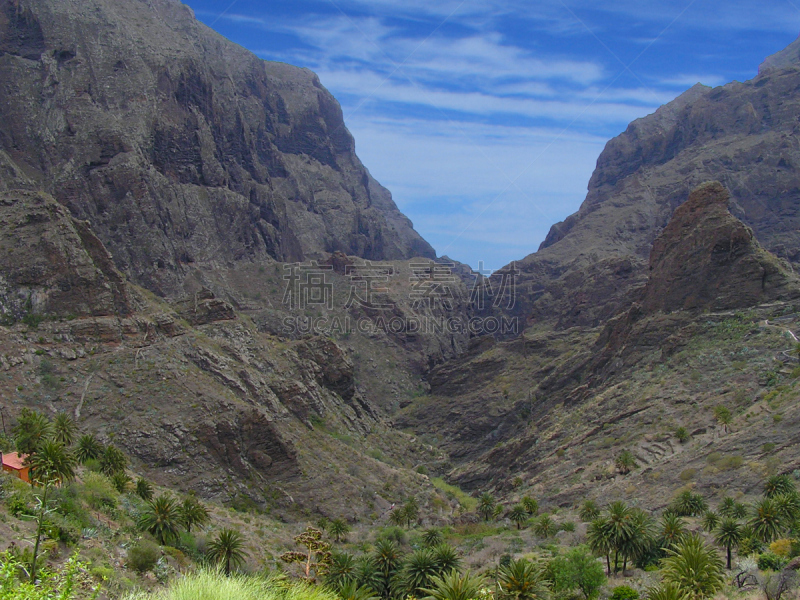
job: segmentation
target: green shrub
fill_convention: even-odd
[[[110,480],[102,474],[91,472],[85,474],[83,479],[82,494],[85,500],[89,506],[96,510],[114,508],[116,505],[119,494]]]
[[[141,540],[129,548],[127,554],[127,567],[139,573],[144,573],[154,568],[161,554],[158,546],[152,542],[145,540]]]
[[[612,593],[609,600],[638,600],[640,596],[638,592],[630,586],[625,585],[621,585],[613,588]]]
[[[767,552],[759,555],[757,563],[759,569],[763,571],[771,570],[774,571],[781,571],[788,561],[784,558],[777,555],[771,552]]]

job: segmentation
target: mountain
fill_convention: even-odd
[[[190,9],[173,0],[92,0],[78,4],[54,0],[1,0],[0,11],[0,189],[26,188],[46,191],[80,220],[88,220],[114,257],[115,265],[133,280],[161,295],[180,295],[185,278],[194,271],[225,269],[243,263],[308,260],[336,251],[376,261],[435,256],[431,247],[414,231],[409,220],[398,211],[388,191],[377,183],[357,158],[353,138],[346,129],[338,103],[309,70],[263,61],[196,21]]]
[[[800,73],[796,42],[766,61],[755,78],[743,83],[735,82],[713,89],[698,84],[651,115],[632,122],[623,133],[606,144],[588,185],[588,193],[578,212],[552,227],[539,250],[514,264],[520,270],[518,314],[530,320],[553,321],[560,327],[600,325],[623,307],[629,290],[645,284],[651,245],[690,190],[706,180],[720,180],[733,196],[732,213],[750,227],[765,249],[800,267],[800,152],[797,143]]]

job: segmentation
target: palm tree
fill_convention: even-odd
[[[338,597],[342,600],[378,600],[372,588],[365,586],[359,586],[357,581],[352,580],[348,580],[336,589]]]
[[[594,520],[599,517],[600,513],[600,509],[595,501],[590,499],[583,502],[579,512],[579,516],[583,522],[591,523]]]
[[[508,564],[499,567],[497,574],[497,581],[500,591],[500,597],[509,598],[516,600],[535,600],[549,597],[548,583],[545,579],[543,568],[525,559],[511,560]]]
[[[433,548],[434,557],[439,574],[443,574],[453,570],[460,571],[462,566],[462,560],[457,550],[448,544],[442,543]]]
[[[608,508],[608,526],[610,529],[612,542],[614,549],[614,558],[615,572],[617,572],[618,566],[618,560],[621,553],[627,559],[623,551],[626,543],[633,536],[633,512],[623,501],[614,501]]]
[[[590,548],[596,555],[605,556],[607,564],[607,575],[611,576],[611,569],[610,556],[614,549],[613,536],[609,520],[604,517],[595,519],[591,522],[587,530],[587,541]]]
[[[185,527],[186,531],[190,533],[193,526],[202,526],[210,520],[210,515],[208,510],[193,494],[186,497],[178,508],[178,512],[180,523]]]
[[[115,489],[120,493],[126,493],[130,484],[132,483],[131,477],[127,475],[124,471],[120,471],[111,475],[110,479]]]
[[[103,454],[104,448],[97,440],[93,434],[85,434],[79,438],[76,451],[76,457],[81,464],[85,464],[87,460],[99,458]]]
[[[165,545],[177,539],[179,535],[180,523],[180,515],[174,500],[170,497],[166,496],[161,496],[147,503],[138,523],[141,529],[149,532],[158,540],[161,545]]]
[[[407,558],[401,575],[405,594],[414,597],[419,597],[423,589],[429,587],[433,578],[440,574],[432,549],[421,549],[414,552]]]
[[[340,540],[340,538],[344,538],[350,530],[350,527],[345,520],[340,518],[337,518],[330,521],[328,533],[334,537],[337,544]]]
[[[623,573],[627,568],[628,560],[635,561],[647,556],[651,551],[656,541],[656,530],[653,519],[649,513],[640,509],[633,509],[630,532],[626,539],[621,540],[621,549],[623,557]]]
[[[406,516],[405,507],[397,507],[392,509],[389,515],[389,521],[394,525],[400,527],[404,525],[406,521]]]
[[[615,458],[615,465],[622,475],[629,474],[631,470],[636,467],[635,456],[629,450],[625,449]]]
[[[728,408],[723,405],[719,405],[714,408],[714,413],[717,420],[723,427],[723,430],[726,434],[728,431],[728,427],[732,420],[732,416],[731,412]]]
[[[790,476],[785,474],[783,475],[775,475],[768,478],[764,486],[764,496],[770,498],[780,495],[784,495],[796,493],[796,488],[794,482]]]
[[[211,562],[222,566],[225,574],[230,575],[233,568],[238,567],[246,561],[247,554],[244,548],[244,540],[240,532],[232,529],[223,529],[217,534],[216,538],[209,543],[207,551],[207,557]]]
[[[407,526],[410,530],[412,522],[416,522],[419,516],[420,511],[418,502],[415,497],[411,497],[405,502],[404,507],[404,513]]]
[[[124,470],[127,466],[127,459],[123,452],[113,445],[106,446],[100,459],[101,470],[105,475],[110,476],[116,473]]]
[[[736,509],[736,502],[733,498],[729,497],[725,497],[721,500],[718,512],[723,517],[738,518],[735,513]]]
[[[61,444],[51,440],[46,440],[38,445],[37,452],[29,456],[27,461],[31,469],[31,481],[36,483],[42,487],[42,496],[38,499],[39,505],[35,542],[32,556],[31,581],[35,583],[37,569],[38,553],[46,517],[49,512],[47,498],[49,489],[52,485],[73,479],[75,475],[75,459],[71,452]]]
[[[672,583],[662,583],[647,589],[646,596],[648,600],[692,600],[691,596],[677,585]]]
[[[52,428],[53,433],[52,436],[54,440],[66,446],[70,446],[73,444],[75,436],[76,428],[75,422],[65,413],[58,413],[53,421]]]
[[[145,478],[139,477],[136,483],[135,489],[136,495],[138,495],[142,500],[149,501],[153,498],[153,487]]]
[[[476,598],[485,584],[484,577],[473,575],[468,571],[462,575],[455,571],[452,571],[440,577],[434,577],[431,582],[431,587],[424,589],[423,592],[427,594],[426,600],[470,600]]]
[[[479,498],[478,511],[484,518],[484,520],[488,522],[495,513],[496,503],[495,497],[490,492],[483,492]]]
[[[422,537],[422,541],[424,546],[430,548],[437,546],[443,542],[443,538],[440,530],[433,528],[424,531]]]
[[[727,554],[727,569],[731,570],[732,548],[738,546],[743,537],[743,531],[742,527],[738,521],[731,517],[725,517],[719,524],[715,533],[715,542],[720,545],[726,548]]]
[[[524,496],[520,502],[520,503],[524,508],[529,515],[533,515],[537,514],[539,509],[537,500],[529,496]]]
[[[357,574],[356,570],[357,566],[353,555],[346,552],[332,552],[330,565],[324,579],[328,585],[334,589],[341,589],[343,585],[351,582],[355,583],[357,578]],[[355,587],[361,587],[357,583]]]
[[[396,544],[390,540],[385,539],[377,542],[374,550],[372,554],[372,558],[379,575],[379,585],[369,585],[383,597],[387,598],[391,595],[392,587],[395,578],[401,569],[402,563],[402,554]]]
[[[548,514],[542,514],[536,521],[533,528],[535,534],[540,537],[547,538],[555,534],[557,530],[556,524]]]
[[[11,429],[14,438],[17,451],[23,454],[34,454],[41,444],[51,436],[52,432],[52,425],[48,418],[42,413],[28,408],[23,408],[20,412],[17,422]]]
[[[674,547],[686,533],[686,527],[682,518],[676,514],[671,512],[663,514],[661,521],[661,537],[663,541],[663,548]]]
[[[724,586],[723,563],[715,549],[705,545],[699,535],[691,534],[684,537],[675,549],[667,549],[668,557],[662,561],[662,579],[665,583],[674,585],[693,600],[699,600],[711,597]]]
[[[50,439],[42,442],[35,453],[28,456],[26,463],[30,468],[32,482],[42,484],[56,484],[74,479],[75,475],[76,460],[71,451],[62,444],[54,440]]]
[[[792,492],[790,493],[782,494],[774,497],[777,508],[785,524],[792,524],[800,518],[800,495],[796,492]]]
[[[702,526],[705,531],[710,533],[716,528],[720,520],[719,515],[711,510],[709,510],[704,513],[702,521]]]
[[[375,591],[380,596],[384,586],[385,580],[375,561],[374,556],[363,555],[355,559],[355,567],[354,576],[357,583],[362,587],[367,587]]]
[[[527,520],[528,514],[524,507],[520,504],[513,507],[507,516],[517,525],[517,529],[521,529],[521,525]]]
[[[751,517],[748,524],[757,538],[764,542],[768,543],[779,537],[783,528],[783,517],[778,504],[774,498],[763,498],[752,506],[751,513]]]
[[[693,493],[687,490],[679,495],[673,502],[671,508],[674,512],[680,516],[695,516],[704,513],[708,508],[707,502],[702,495]]]

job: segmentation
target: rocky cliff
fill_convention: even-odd
[[[160,294],[179,295],[186,275],[195,269],[223,269],[243,262],[304,260],[337,251],[374,260],[435,256],[431,247],[414,231],[409,220],[398,211],[389,193],[374,180],[355,155],[355,143],[344,125],[341,108],[310,71],[283,64],[265,62],[197,22],[188,8],[173,0],[91,0],[83,2],[56,0],[1,0],[0,13],[0,189],[26,188],[48,191],[78,219],[87,220],[111,252],[117,267],[133,280]]]
[[[800,262],[800,153],[797,116],[800,111],[800,63],[796,43],[765,62],[756,78],[743,83],[735,82],[714,89],[698,85],[647,117],[632,122],[625,132],[607,143],[589,183],[587,196],[578,212],[554,226],[538,251],[515,264],[521,270],[519,314],[536,320],[555,321],[560,327],[598,325],[615,314],[623,305],[629,289],[645,284],[651,245],[692,188],[707,180],[720,180],[735,198],[730,210],[750,228],[764,248],[798,267]]]

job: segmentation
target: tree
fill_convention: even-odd
[[[507,564],[499,567],[497,574],[497,582],[501,597],[516,600],[533,600],[549,597],[549,584],[545,578],[544,568],[526,559],[518,560],[512,560]]]
[[[178,539],[180,528],[180,515],[174,499],[168,496],[162,495],[146,504],[144,509],[139,519],[138,525],[142,530],[147,531],[152,534],[161,545],[166,545]]]
[[[405,507],[397,507],[392,509],[389,515],[389,521],[394,525],[401,527],[406,523],[406,516]]]
[[[670,583],[662,583],[647,589],[647,600],[692,600],[692,596],[691,596],[676,584]]]
[[[178,508],[178,513],[180,522],[186,530],[190,533],[193,526],[201,526],[208,522],[210,518],[208,509],[192,494],[186,497]]]
[[[764,496],[768,498],[773,498],[780,495],[784,495],[796,493],[796,488],[794,482],[790,476],[784,474],[782,475],[775,475],[768,478],[764,486]]]
[[[690,436],[686,428],[680,425],[675,431],[675,436],[678,441],[682,444],[689,440]]]
[[[37,498],[38,506],[36,521],[37,523],[31,570],[31,581],[35,583],[37,570],[38,554],[42,535],[47,515],[51,512],[48,506],[48,491],[51,486],[75,478],[75,460],[71,453],[62,445],[50,439],[37,445],[38,451],[28,457],[28,463],[31,468],[31,481],[39,485],[42,490],[41,496]]]
[[[676,514],[670,512],[663,515],[660,523],[662,544],[663,547],[667,548],[676,546],[680,540],[686,533],[686,527],[682,518]]]
[[[591,499],[584,501],[579,511],[579,516],[583,522],[586,522],[590,523],[600,516],[600,509],[596,502]]]
[[[717,405],[714,409],[714,413],[715,417],[719,423],[723,426],[723,430],[726,434],[728,432],[728,428],[732,420],[732,414],[730,410],[723,405]]]
[[[434,547],[442,543],[443,539],[442,535],[440,530],[433,528],[425,530],[422,536],[422,541],[424,546],[430,548]]]
[[[716,512],[709,510],[704,513],[702,520],[702,527],[706,532],[710,533],[718,526],[720,519]]]
[[[23,408],[20,412],[17,422],[11,430],[14,438],[17,451],[23,454],[32,454],[52,435],[52,425],[48,418],[42,413],[28,408]]]
[[[412,522],[416,522],[419,516],[420,511],[418,502],[415,497],[410,497],[405,503],[403,509],[407,527],[410,529]]]
[[[141,477],[137,481],[135,487],[135,492],[142,500],[149,501],[153,498],[153,487],[148,481]]]
[[[521,529],[522,524],[527,520],[528,514],[524,507],[520,504],[514,506],[511,510],[508,515],[509,519],[515,523],[517,527],[517,529]]]
[[[79,438],[76,451],[76,457],[81,464],[85,464],[87,460],[93,459],[97,459],[103,454],[104,448],[97,440],[93,434],[85,434]]]
[[[543,538],[548,538],[555,534],[557,530],[557,526],[551,517],[547,514],[543,514],[534,522],[533,530],[536,535]]]
[[[122,494],[127,492],[129,487],[132,482],[131,477],[127,475],[124,471],[119,471],[114,473],[110,476],[110,480],[117,491]]]
[[[737,547],[743,538],[743,528],[733,517],[725,517],[718,525],[714,534],[715,542],[726,549],[727,555],[727,561],[726,568],[731,570],[732,548]]]
[[[101,470],[105,475],[110,476],[116,473],[124,470],[127,466],[127,459],[123,452],[113,445],[108,445],[105,448],[100,458],[100,464]]]
[[[559,597],[572,596],[571,592],[576,589],[580,590],[586,599],[597,597],[599,590],[607,582],[602,565],[583,548],[579,547],[571,550],[564,556],[558,556],[551,560],[547,567],[548,580],[552,583],[552,590]]]
[[[476,598],[485,584],[484,577],[473,575],[468,571],[462,575],[455,571],[451,571],[440,577],[434,577],[431,582],[431,586],[422,591],[427,594],[425,600],[468,600]]]
[[[62,412],[57,414],[52,424],[52,436],[54,440],[68,447],[72,445],[75,440],[76,425],[72,419],[65,413]]]
[[[357,582],[353,580],[347,580],[342,585],[337,588],[338,597],[342,600],[377,600],[375,593],[369,586],[359,586]]]
[[[483,492],[479,498],[478,511],[484,518],[484,520],[488,522],[494,515],[497,504],[495,497],[489,492]]]
[[[298,545],[305,547],[305,551],[289,551],[281,555],[281,560],[289,564],[300,563],[305,579],[310,582],[314,582],[317,576],[322,576],[326,575],[332,559],[332,555],[330,545],[322,539],[322,531],[308,526],[304,532],[293,538]]]
[[[26,463],[30,468],[31,481],[38,484],[56,484],[74,479],[75,475],[76,460],[71,451],[62,444],[51,439],[42,442],[35,453],[28,456]]]
[[[520,502],[520,503],[524,508],[526,512],[530,515],[537,515],[539,508],[537,500],[529,496],[524,496]]]
[[[608,517],[608,526],[611,532],[612,546],[614,550],[614,572],[618,572],[618,565],[621,555],[627,561],[624,550],[626,544],[633,534],[633,512],[624,502],[616,501],[609,505],[607,513]]]
[[[243,564],[246,560],[247,554],[244,548],[244,540],[240,532],[232,529],[223,529],[217,535],[209,544],[207,550],[207,557],[211,562],[222,566],[225,574],[230,575],[233,569]]]
[[[434,556],[437,566],[438,574],[443,574],[453,570],[460,571],[462,566],[462,560],[455,548],[445,543],[443,543],[436,546],[433,550]]]
[[[326,574],[325,579],[326,583],[334,589],[341,589],[342,586],[350,582],[356,582],[357,577],[357,573],[356,569],[357,565],[353,555],[346,552],[342,552],[332,551],[331,556],[330,565]],[[360,587],[357,583],[357,587]]]
[[[587,530],[587,541],[591,550],[597,555],[606,557],[607,567],[607,575],[611,576],[611,569],[610,556],[614,550],[613,533],[608,518],[604,517],[599,517],[592,521]]]
[[[664,583],[673,585],[693,600],[700,600],[711,597],[723,587],[723,563],[716,550],[704,544],[699,535],[691,534],[683,537],[677,547],[673,549],[667,549],[668,557],[662,561],[662,579]]]
[[[432,549],[423,548],[415,551],[406,560],[401,576],[403,583],[403,587],[407,596],[419,597],[423,589],[429,587],[433,578],[440,574]]]
[[[670,508],[674,512],[680,516],[696,516],[704,513],[708,508],[708,504],[702,495],[685,490],[674,500]]]
[[[336,518],[331,521],[329,525],[329,529],[328,533],[334,537],[337,543],[349,533],[350,527],[344,519],[340,518]]]
[[[377,542],[371,558],[377,570],[377,576],[375,582],[369,585],[384,598],[389,598],[391,594],[393,582],[396,577],[401,570],[403,556],[396,543],[390,540],[383,539]]]
[[[615,465],[619,472],[624,475],[628,474],[631,470],[637,466],[636,464],[634,455],[629,450],[625,449],[620,452],[615,459]]]
[[[763,498],[752,506],[750,518],[748,524],[756,538],[766,543],[768,543],[779,537],[783,528],[784,520],[778,504],[774,498]]]

